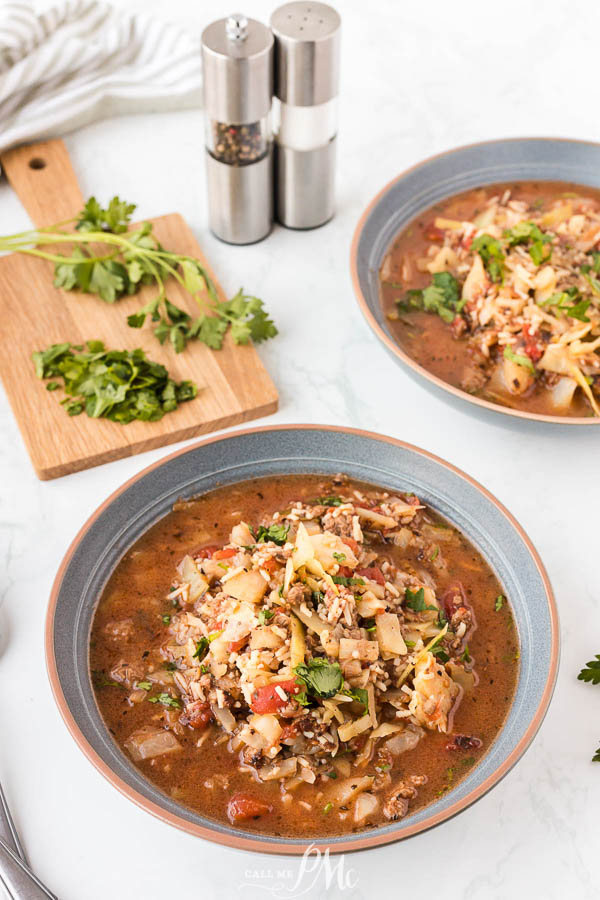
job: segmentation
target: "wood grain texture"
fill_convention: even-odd
[[[213,351],[199,343],[192,343],[178,356],[167,346],[161,347],[148,327],[138,330],[127,327],[126,318],[156,293],[151,286],[110,306],[94,296],[54,289],[52,264],[36,258],[14,254],[0,259],[0,375],[35,469],[40,479],[49,479],[247,421],[276,411],[278,403],[277,392],[254,347],[234,345],[228,336],[221,351]],[[89,419],[85,414],[70,418],[59,404],[63,391],[46,392],[45,383],[36,378],[31,358],[31,352],[65,340],[77,343],[90,339],[102,339],[107,347],[118,349],[142,347],[151,359],[163,363],[177,381],[189,379],[199,384],[198,396],[157,422],[133,422],[125,426],[102,419]],[[7,152],[0,160],[9,179],[38,228],[72,216],[81,208],[82,198],[63,142],[51,141]],[[167,248],[198,258],[212,275],[221,300],[225,297],[189,227],[177,213],[152,220],[157,238]],[[168,296],[174,303],[196,315],[198,310],[193,299],[174,281],[169,284]],[[29,163],[33,157],[45,160],[44,168],[31,170]]]

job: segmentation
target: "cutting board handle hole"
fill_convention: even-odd
[[[46,161],[39,157],[33,157],[29,162],[29,167],[34,170],[40,170],[46,168]]]

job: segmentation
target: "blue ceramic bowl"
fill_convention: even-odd
[[[559,648],[557,615],[551,588],[539,557],[523,530],[497,500],[468,476],[431,454],[399,441],[361,431],[313,425],[251,429],[205,440],[179,451],[141,472],[105,501],[84,526],[69,549],[55,581],[47,618],[46,637],[47,668],[56,700],[70,732],[91,761],[125,795],[160,818],[186,831],[220,843],[260,852],[302,854],[309,841],[253,834],[209,820],[172,799],[144,778],[113,740],[98,711],[89,674],[88,645],[93,615],[102,590],[121,558],[149,527],[167,514],[178,497],[189,498],[217,487],[261,476],[288,473],[332,473],[340,472],[395,490],[414,492],[456,526],[472,541],[494,570],[512,604],[521,647],[516,695],[504,727],[487,754],[458,786],[431,805],[401,820],[365,832],[318,841],[317,846],[339,852],[370,847],[407,837],[439,823],[467,807],[499,781],[521,756],[538,730],[550,701],[557,671]]]
[[[388,248],[395,236],[411,221],[438,202],[470,189],[496,183],[533,180],[540,181],[566,181],[600,189],[600,144],[566,139],[535,138],[497,140],[465,146],[430,158],[406,171],[383,188],[370,203],[356,227],[351,248],[351,273],[357,299],[368,324],[393,357],[423,384],[438,393],[443,390],[446,399],[461,405],[469,402],[471,410],[486,415],[491,412],[510,417],[514,420],[542,422],[557,425],[600,425],[599,417],[568,417],[544,415],[508,408],[471,395],[437,377],[413,360],[397,343],[390,330],[380,300],[379,271]]]

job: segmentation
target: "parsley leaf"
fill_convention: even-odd
[[[344,501],[341,497],[337,496],[322,496],[315,499],[309,502],[314,505],[323,505],[329,507],[338,507],[342,505]]]
[[[179,404],[196,396],[198,387],[190,380],[177,383],[171,379],[164,365],[149,360],[141,349],[130,351],[106,350],[102,341],[88,341],[86,351],[68,343],[58,344],[32,354],[36,374],[39,378],[62,377],[66,398],[62,402],[70,416],[84,412],[91,418],[106,418],[125,425],[133,420],[156,421],[177,408]]]
[[[504,264],[505,256],[500,241],[485,233],[474,239],[471,245],[471,249],[479,254],[481,258],[485,268],[493,282],[498,283],[502,283],[504,278]]]
[[[596,684],[600,684],[600,653],[595,658],[586,664],[586,666],[580,672],[577,679],[589,683]]]
[[[332,579],[334,583],[340,585],[344,586],[361,585],[365,584],[365,580],[359,577],[345,576],[333,575]]]
[[[584,322],[590,321],[586,314],[587,310],[590,305],[591,301],[582,299],[578,288],[573,286],[564,291],[554,293],[545,300],[540,302],[539,305],[544,306],[553,306],[563,311],[569,316]],[[573,301],[573,305],[569,305],[569,301]]]
[[[415,612],[419,613],[425,611],[438,611],[437,607],[425,603],[424,587],[420,587],[416,592],[412,592],[408,587],[405,592],[405,605]]]
[[[259,611],[258,616],[258,620],[260,625],[266,625],[270,619],[274,618],[274,614],[270,609],[264,608]]]
[[[525,355],[515,353],[511,347],[507,345],[504,347],[503,356],[507,359],[522,367],[528,369],[531,373],[535,372],[535,368],[531,359]]]
[[[147,698],[149,703],[159,703],[166,707],[169,707],[175,709],[182,709],[182,704],[178,699],[174,698],[169,694],[165,692],[163,692],[158,695],[154,697]]]
[[[333,697],[340,689],[344,681],[339,663],[330,663],[325,659],[316,657],[305,663],[299,664],[294,670],[297,680],[306,686],[307,692],[323,699]]]
[[[496,612],[500,611],[504,605],[505,599],[503,595],[498,595],[495,600],[494,608]]]
[[[452,274],[444,271],[434,274],[430,285],[422,290],[410,290],[405,297],[398,302],[399,307],[408,304],[439,315],[447,323],[451,323],[464,306],[464,301],[460,299],[460,287],[458,282]]]
[[[203,635],[197,643],[195,653],[193,654],[193,658],[197,659],[201,662],[206,656],[209,650],[210,644],[223,633],[222,630],[210,633],[207,637]]]
[[[532,222],[521,222],[512,228],[504,232],[504,238],[508,240],[508,246],[511,247],[520,244],[530,243],[529,252],[531,258],[534,264],[538,266],[548,261],[551,258],[552,248],[545,245],[552,243],[553,235],[541,231],[538,225]]]
[[[262,525],[259,526],[256,533],[252,527],[250,529],[257,543],[262,543],[271,541],[280,546],[285,545],[289,531],[289,526],[285,526],[280,524],[272,524],[267,527]]]
[[[362,705],[364,709],[363,715],[365,715],[369,712],[368,694],[367,690],[362,688],[353,688],[343,692],[348,696]]]

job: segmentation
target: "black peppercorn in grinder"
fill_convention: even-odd
[[[210,229],[221,239],[232,244],[247,244],[261,240],[269,234],[273,219],[273,186],[270,114],[273,91],[273,37],[270,30],[258,21],[236,14],[212,23],[204,31],[202,37],[203,82],[206,130],[206,157]]]

